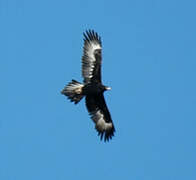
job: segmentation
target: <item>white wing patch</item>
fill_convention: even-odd
[[[87,31],[84,34],[84,45],[83,49],[82,66],[82,76],[84,77],[84,81],[88,83],[93,76],[93,71],[95,67],[96,62],[95,53],[96,50],[100,50],[102,49],[101,44],[101,39],[98,35],[98,34],[93,31],[89,31],[91,30]]]
[[[92,78],[93,75],[92,75],[94,67],[94,64],[96,60],[94,54],[95,50],[101,49],[101,47],[96,41],[92,41],[88,43],[84,46],[84,53],[83,64],[85,67],[83,69],[83,77],[88,78]]]
[[[96,125],[95,126],[96,129],[101,132],[104,132],[112,128],[112,124],[111,122],[107,123],[104,118],[104,116],[99,109],[97,112],[96,110],[95,114],[94,112],[92,118]]]

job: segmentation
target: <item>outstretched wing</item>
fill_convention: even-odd
[[[101,63],[102,59],[101,50],[102,48],[101,43],[101,39],[99,35],[95,32],[92,30],[88,30],[90,31],[85,31],[87,32],[83,34],[84,36],[84,43],[82,61],[82,75],[84,79],[84,83],[97,82],[101,82]]]
[[[91,119],[94,121],[96,130],[98,131],[98,135],[100,135],[101,139],[102,140],[104,136],[104,141],[109,141],[110,138],[111,140],[113,135],[114,136],[115,129],[112,121],[110,113],[105,102],[105,100],[103,94],[98,94],[100,95],[87,95],[86,98],[86,106],[90,115],[91,115]]]

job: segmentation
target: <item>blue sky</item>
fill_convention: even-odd
[[[48,0],[0,0],[0,80],[1,86],[0,101],[0,180],[40,180],[91,179],[98,180],[102,179],[125,180],[135,179],[140,180],[196,180],[196,145],[195,141],[196,135],[195,129],[196,125],[196,52],[196,20],[195,1],[167,0],[162,1],[158,0],[109,1],[101,0],[97,1],[83,0],[78,1]],[[83,41],[82,33],[87,29],[93,29],[101,35],[103,46],[103,84],[113,87],[111,91],[104,94],[116,128],[115,137],[108,143],[101,142],[89,117],[83,100],[76,107],[60,94],[61,89],[73,78],[81,82],[81,61]]]

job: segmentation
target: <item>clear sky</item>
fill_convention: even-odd
[[[76,179],[95,180],[105,179],[120,180],[196,180],[196,22],[196,2],[192,0],[131,0],[111,1],[101,0],[97,1],[87,0],[74,1],[56,0],[0,0],[0,122],[0,180],[72,180]],[[113,87],[111,91],[105,93],[105,97],[113,119],[116,129],[115,137],[108,143],[101,142],[89,117],[83,100],[76,106],[59,93],[72,78],[81,81],[81,61],[83,41],[82,33],[87,29],[93,29],[101,35],[103,46],[103,84]]]

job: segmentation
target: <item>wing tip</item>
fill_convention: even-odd
[[[98,131],[98,136],[100,136],[100,139],[101,141],[104,140],[104,142],[109,142],[109,140],[111,140],[115,135],[114,136],[115,130],[114,126],[112,126],[112,128],[110,130],[102,132],[100,131]]]
[[[98,33],[93,30],[93,29],[89,29],[84,32],[83,33],[84,38],[84,42],[96,41],[97,42],[101,45],[101,38],[98,34]]]

